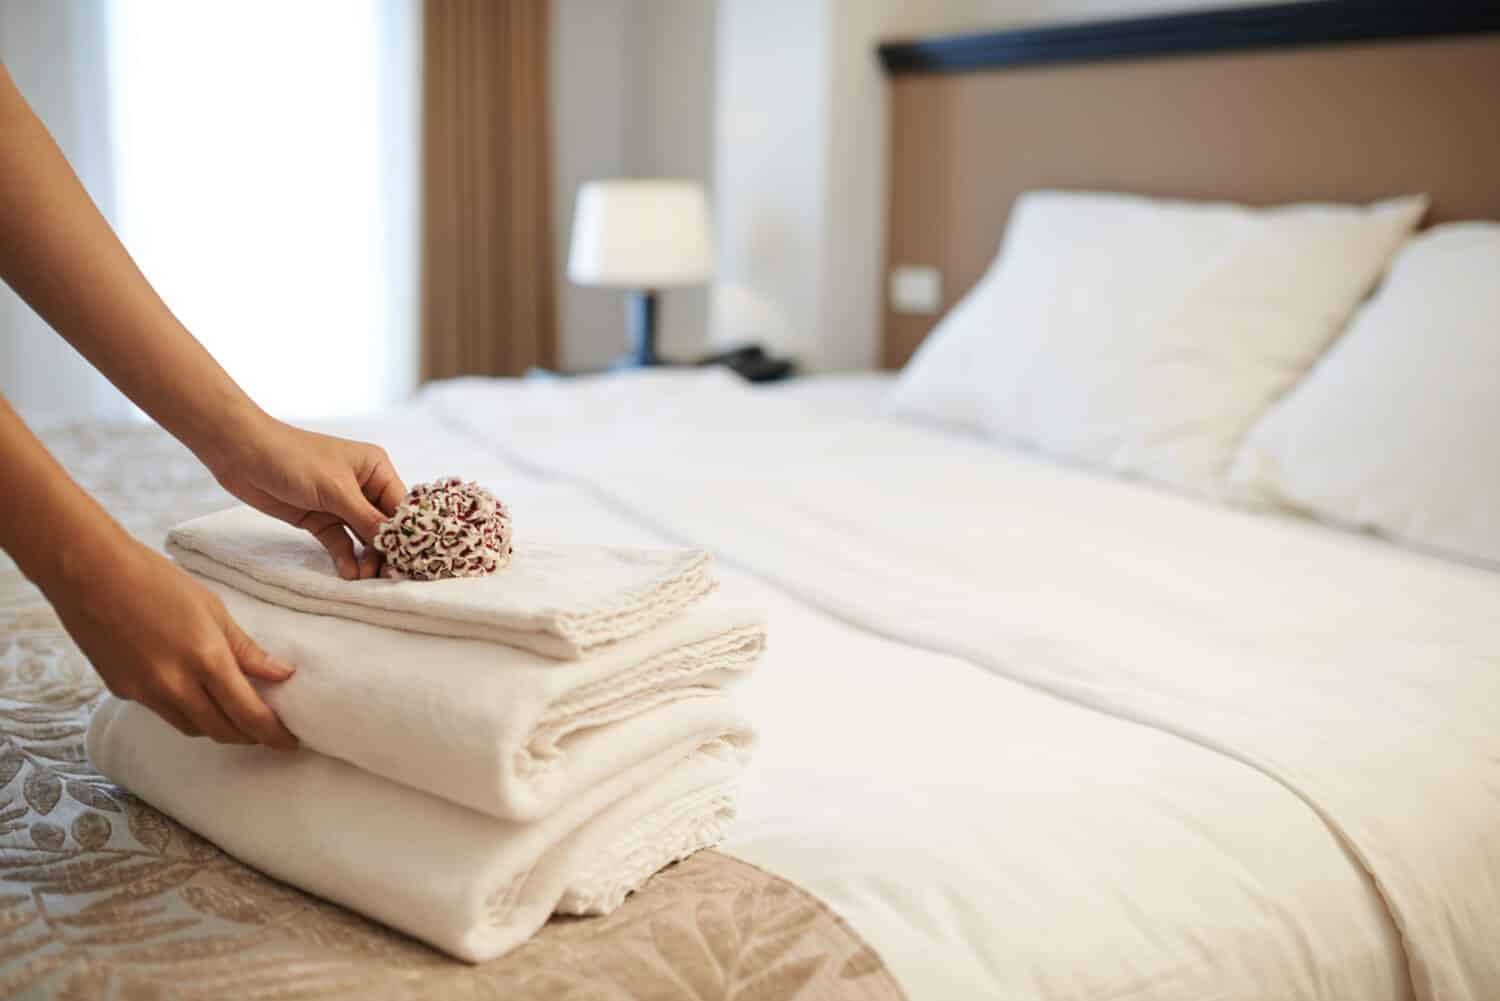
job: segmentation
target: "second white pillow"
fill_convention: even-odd
[[[1305,372],[1336,335],[1425,212],[1426,197],[1412,196],[1366,206],[1302,205],[1257,209],[1231,204],[1177,202],[1114,194],[1039,191],[1017,199],[1001,252],[989,271],[933,332],[899,380],[891,401],[898,412],[974,428],[1063,459],[1208,495],[1220,495],[1237,445],[1255,419]]]
[[[1386,282],[1316,369],[1252,428],[1231,475],[1249,499],[1287,505],[1326,519],[1373,530],[1416,545],[1500,567],[1500,223],[1470,222],[1441,225],[1415,238],[1399,255]]]

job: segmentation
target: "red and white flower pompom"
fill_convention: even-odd
[[[507,566],[512,554],[512,529],[510,515],[504,504],[475,482],[465,482],[459,477],[449,477],[412,487],[394,514],[380,524],[373,546],[385,556],[384,577],[423,580],[484,576]]]

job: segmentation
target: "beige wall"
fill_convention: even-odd
[[[669,177],[691,179],[708,186],[712,177],[715,26],[718,6],[715,0],[553,0],[552,60],[554,171],[554,219],[562,367],[575,370],[602,366],[625,351],[624,296],[620,291],[575,286],[567,281],[565,267],[576,189],[585,180],[610,177]],[[660,336],[662,351],[670,356],[696,356],[704,347],[705,293],[702,288],[666,291],[661,305]]]
[[[717,118],[716,209],[720,222],[720,278],[747,287],[770,301],[785,318],[788,329],[778,338],[810,369],[868,368],[875,362],[882,249],[885,160],[885,88],[873,48],[879,38],[967,28],[973,24],[972,0],[720,0]]]
[[[719,231],[718,275],[766,297],[790,325],[778,338],[779,347],[805,357],[818,349],[824,279],[822,263],[829,236],[827,191],[830,130],[827,82],[831,57],[831,9],[827,3],[808,0],[720,0],[715,133],[716,144],[714,209]]]
[[[627,140],[627,156],[632,172],[641,176],[690,179],[711,190],[715,156],[713,132],[717,5],[716,0],[637,0],[634,27],[638,44],[632,86],[639,103]],[[705,348],[707,313],[707,288],[672,289],[663,294],[659,319],[661,348],[668,357],[698,357]]]
[[[627,0],[553,0],[551,70],[554,249],[558,299],[559,357],[563,368],[578,368],[608,359],[610,343],[619,344],[623,305],[618,293],[578,288],[567,282],[565,266],[574,195],[579,184],[590,178],[622,174],[626,168],[625,136],[627,132],[629,36]]]

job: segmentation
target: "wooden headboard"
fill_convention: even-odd
[[[902,366],[942,314],[970,288],[994,257],[1011,203],[1024,190],[1041,187],[1126,191],[1151,195],[1265,204],[1311,200],[1364,201],[1421,190],[1433,198],[1429,222],[1465,218],[1500,219],[1500,5],[1432,2],[1394,7],[1323,0],[1311,2],[886,44],[879,51],[891,79],[891,158],[886,266],[932,266],[942,274],[941,312],[927,315],[884,310],[883,364]]]

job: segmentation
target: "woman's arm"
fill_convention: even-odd
[[[132,539],[66,473],[0,398],[0,467],[6,471],[0,494],[0,545],[49,599],[64,626],[114,694],[144,703],[182,732],[228,743],[261,743],[292,749],[298,744],[247,681],[247,676],[278,682],[292,675],[291,668],[270,658],[234,624],[218,599],[161,555]]]
[[[378,571],[378,555],[369,545],[359,559],[345,526],[368,545],[384,511],[392,511],[405,490],[384,452],[372,446],[305,432],[278,422],[261,411],[181,324],[147,282],[88,196],[52,139],[0,65],[0,275],[48,323],[157,422],[190,448],[227,488],[249,504],[311,532],[326,547],[344,577],[371,577]]]

